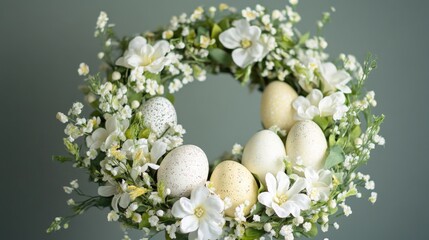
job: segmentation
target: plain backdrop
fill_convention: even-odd
[[[171,16],[191,11],[198,6],[219,5],[219,1],[176,0],[128,0],[124,1],[104,0],[42,0],[36,1],[0,0],[0,162],[0,226],[2,239],[60,239],[64,240],[89,239],[121,239],[122,232],[118,224],[106,222],[107,210],[93,209],[71,222],[70,229],[49,235],[44,232],[54,216],[70,214],[65,202],[69,198],[61,188],[77,177],[84,191],[96,195],[96,185],[87,183],[85,172],[51,161],[51,155],[64,153],[62,142],[64,126],[55,120],[56,111],[67,111],[73,102],[83,100],[77,86],[83,82],[76,72],[79,63],[83,61],[89,64],[92,72],[96,71],[99,63],[96,56],[100,48],[99,42],[93,38],[95,22],[100,10],[106,11],[119,33],[131,35],[167,24]],[[328,51],[333,57],[343,52],[355,54],[361,62],[369,51],[379,58],[378,66],[369,79],[367,88],[375,90],[378,103],[377,112],[386,114],[386,120],[381,132],[386,138],[386,147],[375,150],[369,163],[363,170],[374,178],[379,196],[378,202],[373,206],[364,198],[351,201],[353,215],[337,219],[341,228],[319,235],[317,239],[392,239],[427,239],[428,211],[428,129],[429,45],[429,1],[369,0],[302,0],[298,9],[303,19],[299,26],[302,31],[314,31],[322,13],[334,5],[337,11],[324,32],[329,44]],[[236,143],[245,144],[248,138],[260,128],[259,109],[260,94],[256,92],[251,94],[228,75],[210,76],[206,82],[190,84],[176,95],[176,103],[179,121],[188,130],[184,142],[198,145],[205,150],[211,160]],[[271,9],[284,7],[287,1],[230,1],[224,1],[240,9],[260,3]],[[142,235],[134,231],[130,235],[137,240]]]

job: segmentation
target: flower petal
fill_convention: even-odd
[[[288,189],[287,195],[290,199],[291,198],[295,195],[302,191],[306,186],[306,183],[304,179],[302,178],[298,178],[289,190]]]
[[[258,195],[258,201],[262,204],[268,207],[271,207],[273,203],[273,201],[274,195],[269,192],[263,192]]]
[[[153,46],[154,50],[154,52],[152,56],[153,58],[157,58],[164,57],[170,50],[170,45],[167,41],[163,40],[160,40]]]
[[[230,28],[223,32],[219,35],[219,39],[222,44],[225,48],[232,49],[234,49],[240,47],[240,43],[241,39],[240,40],[240,35],[237,31],[236,28]]]
[[[201,186],[194,188],[192,191],[190,200],[193,205],[193,206],[197,206],[205,203],[205,202],[208,198],[210,194],[209,190],[204,186]]]
[[[306,210],[310,208],[310,203],[311,203],[310,199],[307,195],[303,194],[297,194],[290,198],[289,201],[290,201],[297,205],[301,210]]]
[[[143,46],[147,45],[147,41],[144,37],[138,36],[136,37],[130,41],[128,48],[132,50],[138,50],[142,48]]]
[[[111,205],[113,209],[115,212],[119,212],[118,206],[119,198],[120,200],[120,195],[115,195],[112,199]]]
[[[290,215],[290,211],[289,207],[283,207],[282,205],[282,207],[275,203],[272,204],[273,209],[277,215],[278,216],[281,218],[285,218],[289,216]],[[286,206],[288,206],[287,204]]]
[[[181,220],[180,228],[183,233],[188,233],[193,232],[197,230],[199,225],[199,219],[194,215],[190,215],[185,217]]]
[[[107,185],[103,186],[100,186],[98,189],[98,195],[105,197],[109,197],[115,194],[116,192],[116,187],[111,185]]]
[[[206,200],[204,204],[214,211],[220,213],[224,208],[224,204],[222,200],[218,197],[214,196],[209,196]]]
[[[150,153],[152,163],[157,163],[160,157],[166,153],[167,148],[167,144],[160,140],[157,141],[153,143]]]
[[[278,172],[276,177],[277,181],[277,188],[276,190],[278,194],[285,194],[288,190],[290,186],[290,180],[288,176],[287,176],[285,172],[281,171],[279,172]]]
[[[194,213],[194,207],[190,201],[190,200],[184,197],[181,198],[175,202],[172,208],[172,215],[177,218],[183,218],[189,215],[195,214]]]
[[[271,194],[276,194],[277,186],[277,181],[273,174],[271,173],[267,173],[265,177],[267,189]]]
[[[222,229],[219,225],[212,221],[201,221],[199,225],[198,234],[199,239],[201,234],[202,235],[202,239],[218,239],[218,238],[222,233]]]
[[[119,205],[119,206],[123,208],[127,208],[131,201],[130,196],[128,193],[123,193],[120,198]]]

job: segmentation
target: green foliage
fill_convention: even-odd
[[[227,53],[225,50],[218,48],[214,48],[209,50],[209,57],[217,63],[223,66],[230,66],[232,63],[232,59],[231,54]]]
[[[325,161],[325,166],[324,164],[325,169],[329,169],[341,163],[345,160],[344,153],[342,147],[336,145],[332,147],[331,147],[329,151],[329,154]]]

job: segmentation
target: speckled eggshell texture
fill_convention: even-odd
[[[258,186],[256,181],[250,171],[238,162],[228,160],[220,163],[214,170],[210,179],[211,184],[215,188],[215,192],[223,199],[227,197],[231,200],[232,206],[225,210],[225,214],[230,217],[234,217],[235,210],[238,205],[243,204],[246,200],[250,203],[244,210],[244,214],[247,215],[249,214],[252,206],[257,202]]]
[[[297,157],[301,157],[302,162],[305,167],[310,167],[316,170],[323,168],[327,149],[327,142],[323,132],[319,126],[314,122],[310,120],[306,120],[304,121],[300,121],[295,124],[290,131],[287,136],[286,145],[286,152],[288,156],[293,163],[297,163],[296,162]]]
[[[143,104],[141,109],[144,120],[144,124],[157,134],[159,136],[163,134],[168,128],[170,124],[177,124],[177,115],[174,107],[172,103],[167,99],[163,97],[154,97],[149,100]]]
[[[157,179],[158,183],[160,182],[164,183],[165,187],[171,189],[171,196],[176,197],[185,197],[189,196],[192,190],[198,186],[204,185],[207,180],[209,171],[209,163],[206,155],[202,149],[194,145],[184,145],[174,149],[168,153],[161,163],[158,170]]]
[[[294,118],[295,114],[295,111],[292,105],[293,102],[298,96],[297,92],[289,85],[287,83],[276,81],[269,84],[265,89],[262,95],[260,110],[261,119],[263,124],[265,128],[269,128],[275,125],[282,129],[289,131],[289,130],[293,125],[296,122]]]
[[[283,171],[285,167],[284,164],[284,160],[286,155],[285,151],[284,144],[278,135],[273,132],[269,130],[262,130],[255,134],[247,143],[244,148],[242,159],[242,164],[253,173],[257,175],[261,181],[265,184],[265,175],[270,172],[275,175],[280,171]]]

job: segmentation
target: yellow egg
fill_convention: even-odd
[[[293,102],[298,96],[297,92],[289,85],[287,83],[276,81],[269,84],[265,89],[262,95],[260,111],[261,117],[262,122],[265,128],[269,128],[272,126],[277,125],[278,127],[287,131],[292,127],[295,122],[294,115],[295,115],[295,111],[292,105]]]
[[[327,149],[327,142],[324,134],[320,127],[314,122],[310,120],[303,121],[299,121],[294,125],[290,131],[287,136],[286,144],[286,153],[293,163],[295,164],[298,157],[300,157],[303,165],[306,167],[310,167],[316,170],[323,168]]]
[[[234,217],[235,209],[238,205],[245,203],[246,200],[250,202],[244,210],[244,214],[248,215],[252,206],[257,202],[258,186],[256,181],[251,172],[238,162],[228,160],[220,163],[214,170],[210,179],[211,184],[215,188],[215,192],[223,199],[227,197],[231,200],[232,206],[225,210],[225,214],[230,217]]]

